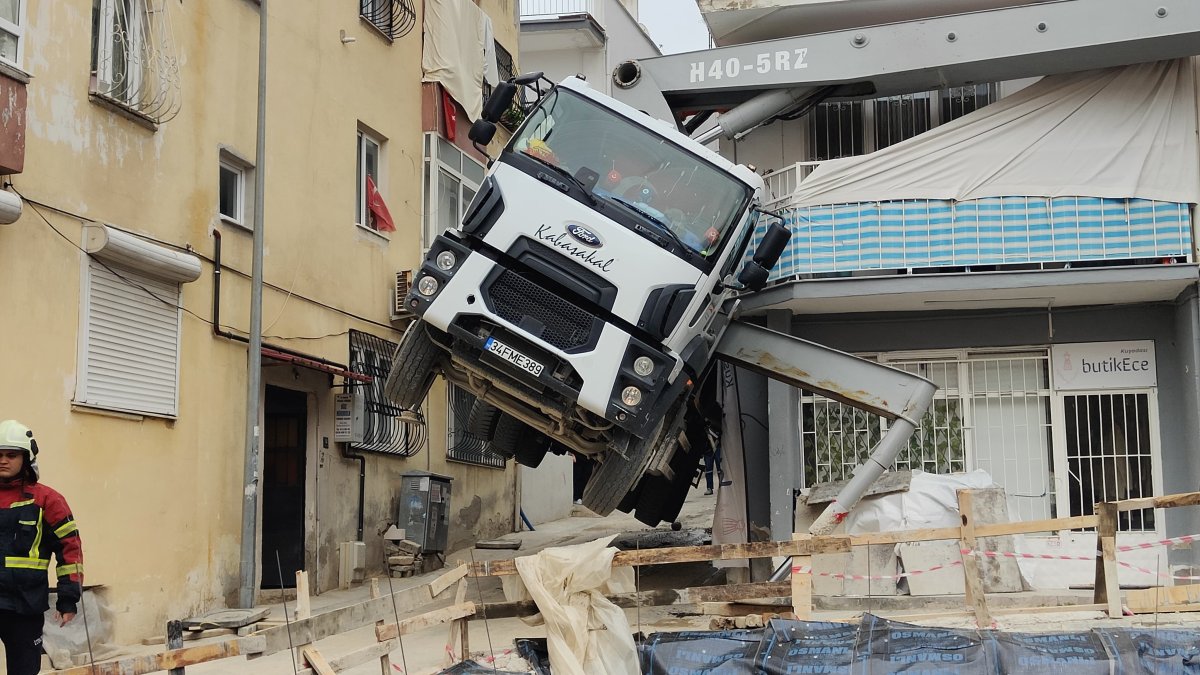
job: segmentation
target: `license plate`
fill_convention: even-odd
[[[537,377],[543,372],[544,366],[536,361],[494,338],[489,337],[485,344],[485,348],[488,352],[492,353],[509,362],[521,369]]]

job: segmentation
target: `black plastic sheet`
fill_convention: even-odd
[[[772,620],[765,630],[763,642],[754,661],[755,669],[741,672],[762,673],[772,675],[849,674],[854,661],[859,629],[854,624],[802,621]]]
[[[640,645],[642,673],[658,675],[735,675],[754,672],[753,661],[763,641],[764,629],[741,629],[718,631],[696,631],[652,634]]]
[[[983,639],[978,631],[921,626],[865,615],[859,627],[858,658],[865,662],[862,672],[877,673],[905,673],[911,675],[991,675],[995,670],[989,660]]]
[[[1122,629],[1095,629],[1096,632],[1115,661],[1113,675],[1200,675],[1200,633],[1186,630]]]

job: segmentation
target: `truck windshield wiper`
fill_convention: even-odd
[[[690,257],[694,253],[693,249],[689,246],[671,229],[669,225],[656,216],[632,202],[617,195],[611,195],[611,198],[632,210],[647,218],[648,221],[655,225],[662,231],[668,235],[672,241]]]
[[[522,152],[523,155],[532,159],[544,166],[552,170],[578,188],[585,196],[591,205],[596,206],[597,202],[595,197],[578,178],[565,169],[526,152]]]

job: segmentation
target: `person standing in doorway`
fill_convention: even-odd
[[[15,420],[0,421],[0,639],[6,650],[7,672],[11,675],[35,675],[40,671],[44,614],[49,608],[48,570],[52,553],[57,559],[56,573],[58,578],[55,619],[62,627],[75,618],[82,591],[82,548],[77,526],[66,500],[55,490],[39,482],[37,461],[38,447],[31,430]]]

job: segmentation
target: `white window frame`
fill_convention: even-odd
[[[234,215],[226,214],[221,211],[221,199],[222,181],[218,179],[218,189],[217,210],[219,218],[223,221],[247,229],[253,229],[252,224],[246,221],[246,186],[247,168],[239,163],[230,160],[223,154],[219,162],[219,177],[221,171],[228,171],[236,175]]]
[[[369,144],[376,147],[376,173],[374,181],[381,195],[386,197],[384,185],[385,179],[386,138],[376,133],[360,124],[356,135],[356,190],[355,223],[361,228],[386,238],[388,234],[375,228],[370,225],[366,179],[368,175],[367,168],[367,155],[366,150]]]
[[[128,3],[128,14],[129,38],[126,47],[126,79],[121,88],[122,96],[106,95],[124,104],[134,102],[141,90],[143,74],[140,66],[144,34],[145,0],[100,0],[100,14],[97,35],[97,59],[95,76],[101,90],[107,92],[113,92],[113,50],[114,26],[118,4]]]
[[[80,312],[80,332],[78,350],[78,370],[74,405],[136,415],[174,419],[178,416],[182,331],[181,284],[157,279],[140,272],[106,263],[84,255],[82,272]],[[165,303],[174,303],[173,344],[169,346],[174,351],[173,388],[172,399],[166,407],[140,406],[108,397],[90,385],[99,378],[93,376],[89,348],[94,334],[93,311],[93,289],[96,274],[116,276],[129,292],[128,298],[134,298],[160,309]],[[144,350],[145,345],[140,345],[136,350]],[[158,346],[166,347],[165,341]],[[154,292],[153,297],[147,290]]]
[[[17,0],[18,4],[17,11],[17,23],[13,23],[0,17],[0,30],[15,37],[17,42],[17,52],[14,60],[0,58],[0,63],[4,63],[21,69],[24,59],[26,15],[28,0]]]
[[[457,195],[458,212],[453,219],[455,223],[461,223],[461,219],[470,203],[471,199],[464,199],[466,190],[470,190],[472,197],[478,193],[481,181],[476,181],[468,177],[461,168],[455,168],[442,161],[438,152],[439,141],[446,143],[460,154],[460,167],[462,162],[469,161],[480,168],[480,174],[486,175],[486,167],[466,152],[434,133],[426,133],[424,144],[425,184],[423,217],[422,252],[427,251],[433,241],[442,231],[439,226],[440,206],[441,171],[445,171],[457,180],[459,184]]]

